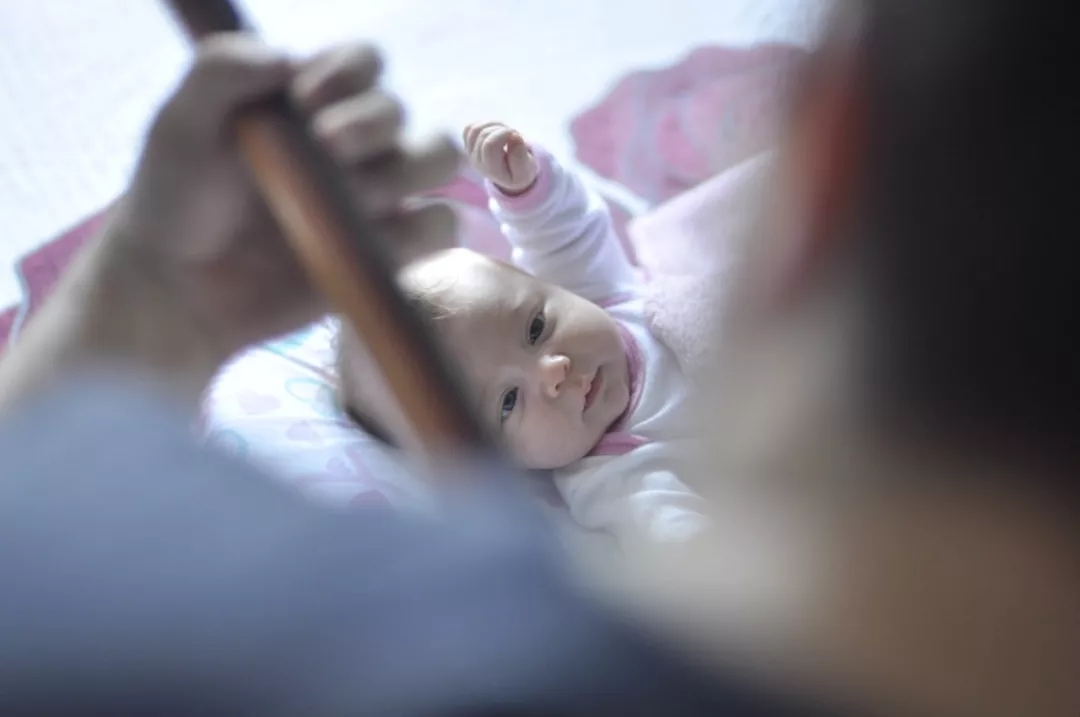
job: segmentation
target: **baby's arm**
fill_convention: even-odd
[[[614,459],[597,459],[598,463],[589,466],[591,459],[586,459],[581,470],[557,478],[557,486],[575,521],[586,528],[601,529],[613,534],[624,548],[641,541],[652,543],[683,543],[701,534],[709,525],[705,500],[683,483],[672,470],[659,467],[667,462],[659,456],[651,456],[649,448],[639,448],[633,453]],[[642,450],[646,455],[633,455]]]
[[[601,303],[635,290],[638,279],[614,231],[608,207],[597,194],[588,190],[575,175],[563,168],[549,153],[538,147],[530,147],[517,132],[501,124],[471,125],[465,132],[466,149],[473,166],[486,178],[493,212],[502,225],[503,232],[514,247],[514,259],[519,266],[541,279],[561,286],[587,299]]]

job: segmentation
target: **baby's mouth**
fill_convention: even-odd
[[[584,399],[583,413],[589,409],[593,405],[603,386],[602,366],[596,372],[591,379],[589,386]]]

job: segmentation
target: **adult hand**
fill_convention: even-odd
[[[454,221],[450,208],[435,204],[409,208],[402,204],[408,196],[447,182],[456,171],[460,157],[453,143],[443,136],[409,147],[401,142],[402,107],[377,85],[382,66],[376,51],[365,45],[346,45],[303,61],[295,61],[244,35],[215,35],[201,44],[192,67],[152,122],[131,186],[114,210],[105,234],[88,246],[0,367],[0,405],[60,372],[91,362],[133,365],[175,379],[196,396],[228,357],[251,343],[297,328],[325,310],[253,185],[236,147],[231,121],[250,103],[286,90],[310,118],[312,129],[350,175],[359,202],[385,236],[408,247],[409,254],[453,243]]]
[[[209,339],[229,353],[250,343],[295,328],[315,318],[323,307],[253,186],[235,148],[230,122],[245,104],[286,88],[311,119],[313,130],[346,169],[356,187],[359,202],[388,239],[413,244],[449,245],[453,238],[453,215],[447,206],[435,204],[403,211],[402,198],[449,181],[458,167],[458,153],[449,138],[439,138],[408,148],[400,139],[403,114],[400,104],[377,86],[382,64],[373,48],[363,45],[346,45],[298,64],[243,35],[221,35],[202,43],[193,68],[155,120],[132,185],[117,217],[121,251],[140,256],[139,266],[156,272],[161,286]]]

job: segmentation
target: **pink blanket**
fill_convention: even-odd
[[[628,227],[629,237],[640,263],[649,273],[646,309],[653,331],[676,353],[688,375],[694,377],[710,363],[718,346],[730,270],[739,257],[741,243],[750,233],[751,226],[767,200],[772,153],[764,152],[743,161],[630,223]]]
[[[744,236],[767,197],[771,152],[779,137],[780,108],[803,51],[789,46],[764,45],[748,49],[708,47],[694,51],[674,67],[629,74],[599,103],[570,123],[579,159],[599,175],[623,185],[654,206],[647,213],[634,218],[614,199],[607,200],[627,252],[648,278],[648,311],[654,331],[676,352],[691,377],[709,360],[716,346],[728,271],[738,255],[737,241]],[[462,242],[473,249],[508,258],[509,248],[486,209],[485,197],[476,177],[464,175],[441,195],[459,201],[462,220]]]

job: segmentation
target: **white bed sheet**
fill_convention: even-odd
[[[691,47],[708,41],[742,46],[772,39],[807,44],[816,30],[825,0],[559,0],[249,0],[244,4],[270,40],[298,52],[310,52],[333,41],[359,37],[375,39],[389,56],[389,85],[409,102],[412,131],[453,130],[475,119],[498,118],[513,123],[566,158],[572,150],[565,123],[628,70],[670,63]],[[133,164],[143,130],[154,108],[183,71],[190,54],[162,4],[149,0],[0,0],[0,287],[0,309],[18,299],[20,290],[11,267],[16,259],[108,202],[120,192]]]

